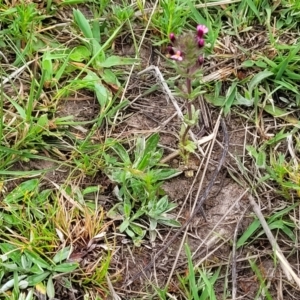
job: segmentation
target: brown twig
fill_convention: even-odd
[[[271,245],[274,252],[280,263],[282,269],[286,276],[288,281],[293,281],[298,285],[296,286],[300,287],[300,279],[297,274],[296,274],[287,260],[284,255],[281,249],[277,243],[275,238],[272,233],[262,213],[261,212],[260,208],[253,198],[250,194],[249,198],[250,204],[251,204],[256,215],[259,220],[264,231]]]
[[[129,286],[131,284],[135,281],[154,265],[156,258],[163,254],[180,234],[181,234],[192,221],[197,214],[201,211],[203,203],[207,198],[211,190],[220,171],[224,163],[228,150],[229,142],[228,133],[225,122],[222,118],[221,122],[224,138],[224,145],[222,155],[217,167],[214,172],[209,183],[204,192],[197,200],[197,205],[193,213],[185,223],[170,239],[162,248],[162,249],[157,252],[152,260],[140,271],[133,276],[132,279],[125,283],[125,286]]]

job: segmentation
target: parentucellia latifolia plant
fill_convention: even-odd
[[[199,121],[199,115],[200,111],[195,109],[193,102],[199,95],[204,93],[200,86],[193,89],[193,80],[198,77],[202,70],[202,66],[204,62],[203,48],[205,44],[204,38],[209,29],[204,25],[197,25],[196,32],[188,32],[176,37],[174,33],[169,34],[170,42],[167,48],[169,58],[174,61],[174,66],[177,73],[183,81],[176,89],[176,94],[185,99],[187,113],[184,116],[179,136],[179,147],[180,153],[186,164],[189,158],[190,153],[193,153],[197,147],[196,143],[189,139],[188,133],[190,129],[197,125]]]

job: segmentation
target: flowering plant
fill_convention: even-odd
[[[190,153],[196,149],[196,144],[192,141],[188,139],[188,131],[194,126],[198,124],[199,118],[199,110],[196,110],[192,102],[203,92],[199,86],[193,90],[192,85],[192,80],[196,77],[198,72],[201,71],[201,67],[204,63],[203,48],[205,44],[204,38],[206,33],[208,33],[208,28],[204,25],[198,25],[196,28],[196,34],[193,32],[189,32],[177,37],[172,32],[170,35],[170,43],[167,48],[168,52],[168,57],[175,62],[175,67],[178,73],[185,82],[179,89],[179,93],[186,101],[187,114],[184,117],[180,133],[180,139],[179,148],[184,159],[187,163]]]

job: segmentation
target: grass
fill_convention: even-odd
[[[298,262],[299,195],[300,187],[299,154],[299,25],[300,6],[296,0],[285,1],[253,0],[203,2],[171,0],[144,1],[66,0],[60,2],[48,0],[41,3],[4,1],[0,5],[0,56],[1,60],[0,125],[0,299],[33,299],[50,298],[105,299],[109,297],[133,299],[235,299],[249,295],[254,299],[299,299],[299,285],[297,278],[291,281],[291,270],[283,267],[273,243],[281,248],[292,270],[296,271]],[[165,55],[170,33],[180,34],[193,29],[198,23],[208,26],[203,71],[192,81],[192,89],[197,92],[194,111],[200,110],[200,127],[193,123],[194,142],[219,130],[210,128],[200,131],[205,116],[214,127],[218,112],[222,111],[231,134],[230,151],[223,169],[228,175],[221,190],[221,201],[241,196],[230,191],[247,191],[260,202],[261,216],[255,216],[249,209],[246,195],[235,213],[227,207],[220,225],[214,217],[198,229],[202,242],[190,229],[184,257],[174,243],[170,251],[183,258],[184,264],[172,268],[170,261],[166,266],[169,279],[159,270],[150,272],[150,288],[145,280],[125,289],[121,287],[140,267],[150,260],[154,248],[167,241],[166,232],[180,227],[191,213],[188,202],[197,188],[201,191],[209,179],[207,159],[214,166],[218,157],[211,154],[212,141],[221,140],[218,136],[203,143],[200,150],[193,146],[188,160],[176,156],[180,147],[180,125],[174,115],[175,111],[160,79],[147,72],[140,75],[149,65],[156,65],[174,95],[186,87]],[[270,240],[261,221],[262,215],[275,240]],[[183,175],[196,166],[197,177],[187,178]],[[178,108],[186,114],[185,102],[178,98]],[[208,243],[205,255],[196,247]],[[282,288],[279,297],[276,287],[280,282]],[[199,97],[207,111],[197,102]],[[213,208],[204,210],[209,215]]]

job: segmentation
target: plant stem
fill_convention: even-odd
[[[188,96],[186,100],[186,103],[188,115],[189,120],[191,120],[193,116],[192,115],[192,108],[191,104],[190,97],[192,90],[192,85],[191,78],[188,76],[186,80],[187,92]],[[184,132],[181,137],[181,142],[184,147],[186,145],[187,137],[189,131],[191,127],[190,125],[186,125]],[[183,156],[186,156],[186,150],[183,150]],[[187,69],[187,74],[189,74],[189,69]]]
[[[191,78],[189,77],[188,76],[186,80],[187,92],[190,97],[192,91],[192,87]],[[187,100],[186,98],[187,104],[187,106],[188,116],[190,120],[192,119],[192,115],[191,102],[189,98],[189,96]]]
[[[188,76],[186,80],[187,91],[188,97],[186,100],[187,109],[188,115],[189,120],[191,120],[193,116],[192,115],[192,104],[190,100],[190,96],[192,91],[192,85],[191,78]],[[189,125],[187,125],[184,132],[182,136],[182,143],[185,144],[187,137],[188,131],[190,130],[191,126]],[[187,74],[189,74],[189,69],[187,69]]]
[[[187,76],[186,80],[187,96],[186,103],[188,118],[190,120],[192,120],[193,117],[192,112],[192,103],[191,99],[192,89],[192,81],[190,76],[189,75],[189,69],[187,69]],[[181,137],[181,144],[183,148],[182,151],[182,154],[185,159],[188,160],[188,152],[184,148],[186,146],[188,138],[188,133],[192,126],[191,125],[183,124],[186,126],[183,133]]]
[[[187,135],[189,130],[190,130],[191,126],[189,125],[187,125],[184,132],[182,136],[182,143],[184,146],[187,139]]]

